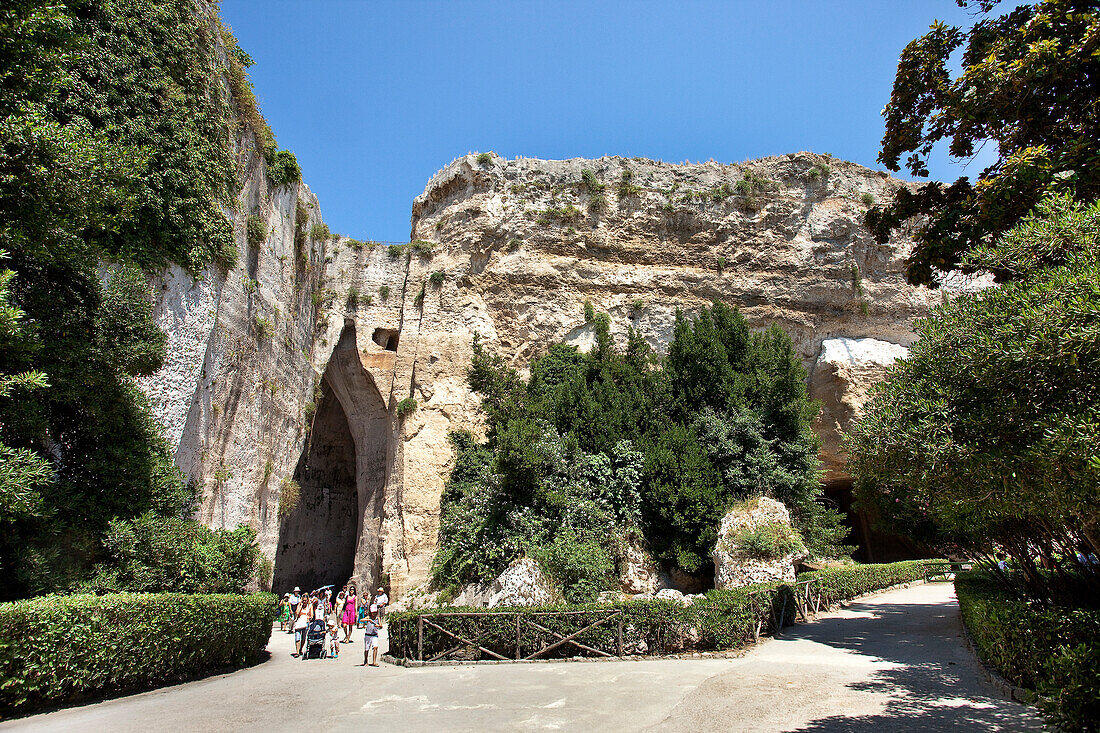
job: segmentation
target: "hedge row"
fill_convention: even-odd
[[[864,564],[800,574],[798,580],[817,579],[825,604],[830,605],[887,587],[923,579],[929,566],[942,565],[948,561],[942,560],[916,560],[882,564]]]
[[[758,633],[773,633],[777,622],[784,626],[794,622],[797,609],[794,584],[772,583],[734,589],[712,590],[690,605],[661,599],[625,601],[611,604],[587,604],[493,609],[493,613],[474,616],[443,616],[437,615],[484,611],[477,608],[453,608],[425,609],[388,615],[390,654],[397,658],[416,660],[419,654],[418,616],[422,616],[454,633],[510,659],[516,657],[517,619],[520,615],[520,657],[548,647],[560,638],[525,623],[530,620],[563,637],[580,630],[610,612],[622,611],[623,654],[664,654],[695,650],[731,650],[753,641]],[[802,575],[798,580],[819,579],[826,606],[877,589],[924,578],[928,561],[914,561],[884,565],[866,565]],[[423,644],[424,660],[460,645],[458,656],[469,660],[492,659],[491,655],[458,641],[425,623]],[[618,654],[618,619],[576,636],[580,643],[609,654]],[[542,658],[597,655],[566,643]],[[594,612],[588,614],[537,616],[533,614],[576,612]]]
[[[1040,710],[1062,729],[1074,731],[1100,731],[1100,610],[1062,607],[1044,608],[1017,600],[993,579],[978,572],[957,575],[955,586],[963,620],[983,659],[1014,684],[1029,691]]]
[[[177,682],[214,670],[244,666],[255,660],[268,643],[276,610],[277,599],[271,594],[236,595],[146,594],[123,593],[101,596],[90,595],[48,596],[0,604],[0,715],[6,716],[49,704],[71,703],[83,697]]]

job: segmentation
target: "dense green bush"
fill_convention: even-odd
[[[1034,693],[1036,702],[1045,715],[1066,731],[1100,731],[1100,610],[1093,608],[1044,607],[1021,601],[1007,593],[999,582],[983,574],[975,572],[957,575],[955,585],[963,620],[983,659],[1014,684]]]
[[[299,182],[301,178],[301,170],[295,154],[287,150],[275,150],[267,153],[266,166],[266,171],[273,185],[277,187]]]
[[[238,595],[136,594],[51,596],[0,604],[0,713],[6,715],[26,711],[45,704],[64,704],[89,696],[175,682],[223,668],[244,666],[257,659],[269,639],[276,609],[276,598],[268,594]]]
[[[956,544],[973,558],[1007,552],[1018,565],[1032,596],[1055,598],[1062,575],[1041,572],[1035,552],[1092,583],[1092,594],[1100,593],[1100,578],[1087,563],[1078,563],[1078,552],[1100,553],[1096,530],[1100,515],[1100,463],[1096,456],[1100,427],[1096,405],[1100,404],[1100,204],[1082,205],[1065,195],[1046,198],[1033,214],[996,242],[968,254],[975,263],[1012,275],[1012,281],[977,294],[958,295],[917,324],[918,337],[905,360],[898,361],[848,435],[848,469],[855,477],[857,498],[877,512],[889,529],[931,543]]]
[[[245,526],[232,530],[211,529],[190,518],[164,517],[148,512],[132,520],[114,520],[109,524],[104,543],[110,560],[97,566],[95,575],[85,585],[85,589],[99,593],[127,591],[134,592],[242,593],[256,574],[261,554],[255,542],[255,531]]]
[[[695,650],[732,650],[754,640],[759,626],[762,634],[774,632],[773,620],[781,618],[783,626],[795,622],[797,607],[793,584],[769,583],[734,589],[712,590],[688,605],[665,599],[631,600],[609,604],[590,603],[552,606],[495,609],[489,614],[465,617],[452,616],[435,622],[471,640],[485,633],[478,643],[510,659],[515,656],[516,614],[527,616],[547,612],[582,611],[623,611],[623,642],[625,654],[661,654]],[[913,561],[883,565],[859,565],[803,575],[798,580],[819,579],[827,605],[890,586],[924,578],[928,565],[943,561]],[[388,618],[390,653],[397,658],[416,659],[418,652],[418,615],[485,611],[477,608],[437,608],[391,614]],[[610,654],[618,654],[618,622],[582,633],[577,641]],[[578,631],[599,618],[590,614],[532,617],[538,624],[564,635]],[[424,653],[426,659],[456,646],[456,641],[425,624],[424,631]],[[521,625],[522,654],[528,655],[557,641],[552,635]],[[594,656],[568,644],[550,652],[549,657]],[[467,648],[470,659],[491,659],[490,655]]]
[[[438,588],[491,579],[518,556],[532,556],[561,584],[566,599],[584,600],[611,586],[628,538],[643,541],[658,559],[689,572],[706,572],[722,516],[736,503],[764,494],[785,503],[810,552],[819,557],[843,555],[841,515],[822,504],[817,439],[810,425],[819,407],[807,397],[805,372],[786,334],[776,327],[753,334],[741,313],[718,302],[692,319],[679,314],[667,358],[660,360],[643,337],[631,329],[624,347],[617,347],[610,333],[610,317],[585,303],[585,320],[592,326],[595,343],[587,354],[560,343],[531,363],[529,380],[475,338],[469,384],[481,397],[487,425],[487,445],[475,446],[469,436],[456,438],[457,460],[441,504],[440,542],[432,576]]]
[[[796,530],[782,522],[768,522],[752,527],[747,527],[734,534],[730,542],[736,546],[741,556],[769,560],[779,559],[796,552],[804,551],[804,545]]]

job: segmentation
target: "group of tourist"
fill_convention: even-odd
[[[298,586],[282,597],[278,612],[279,630],[294,634],[295,648],[292,656],[297,657],[304,653],[311,621],[324,621],[326,632],[327,656],[338,658],[340,644],[350,644],[354,628],[362,629],[364,633],[364,665],[378,666],[377,632],[381,629],[389,599],[383,587],[379,587],[373,597],[366,591],[360,597],[354,584],[347,584],[333,599],[332,594],[333,586],[327,586],[304,594]],[[368,659],[373,649],[373,663]]]

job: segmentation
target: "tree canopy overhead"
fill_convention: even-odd
[[[911,42],[902,52],[890,101],[883,112],[886,122],[879,161],[893,172],[901,169],[903,155],[905,168],[915,176],[928,177],[927,160],[936,144],[947,141],[952,157],[968,159],[984,146],[997,146],[998,158],[972,182],[965,176],[950,185],[932,181],[912,190],[903,187],[887,206],[868,211],[867,224],[882,242],[892,231],[915,219],[917,243],[906,267],[910,283],[935,285],[937,273],[975,267],[962,256],[967,250],[990,243],[1021,220],[1047,192],[1073,192],[1081,200],[1090,201],[1100,197],[1100,10],[1092,0],[1049,0],[1021,5],[1000,16],[990,15],[999,0],[955,0],[962,7],[973,7],[982,17],[968,30],[936,22],[925,35]],[[954,75],[951,70],[953,56],[961,49],[962,71]],[[1014,278],[1013,272],[994,268],[999,281]]]

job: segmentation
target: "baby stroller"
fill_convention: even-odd
[[[315,658],[326,658],[327,654],[326,644],[325,644],[327,632],[325,621],[322,619],[315,619],[310,622],[307,630],[306,643],[300,659]]]

